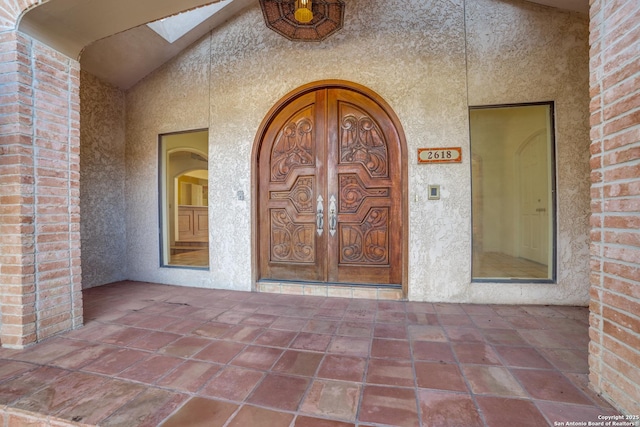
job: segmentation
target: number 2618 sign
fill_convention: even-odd
[[[462,151],[461,147],[447,147],[445,148],[422,148],[418,149],[418,163],[462,163]]]

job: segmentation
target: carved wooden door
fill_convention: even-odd
[[[400,284],[402,275],[402,198],[400,136],[392,120],[375,100],[355,90],[331,87],[319,89],[300,95],[281,108],[266,127],[259,155],[259,262],[261,279],[309,281],[360,284]]]

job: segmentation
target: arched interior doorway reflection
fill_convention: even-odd
[[[161,265],[169,267],[196,267],[205,268],[209,267],[208,182],[208,130],[162,135],[160,139],[160,181],[162,234],[161,249]]]

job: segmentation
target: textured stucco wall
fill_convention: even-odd
[[[352,0],[347,2],[344,29],[321,43],[293,43],[264,27],[259,6],[252,8],[213,32],[130,90],[127,95],[127,219],[129,278],[187,285],[250,290],[252,286],[251,257],[251,199],[237,200],[237,190],[251,195],[251,150],[258,127],[270,108],[285,94],[308,82],[325,79],[345,79],[368,87],[386,99],[399,118],[407,138],[409,218],[409,298],[413,300],[493,302],[523,302],[585,304],[588,296],[586,219],[588,210],[588,163],[587,18],[521,2],[486,0],[443,0],[381,1]],[[471,283],[471,209],[468,105],[556,100],[560,197],[568,199],[560,204],[559,279],[558,285],[480,285]],[[205,127],[209,128],[211,271],[159,269],[157,246],[157,134]],[[417,165],[417,147],[463,146],[463,164],[450,165]],[[441,201],[427,201],[427,185],[441,184]]]
[[[126,189],[127,209],[126,213],[127,231],[128,279],[201,287],[227,287],[224,283],[213,280],[212,275],[224,266],[214,266],[210,272],[186,269],[160,268],[159,235],[158,163],[159,135],[173,132],[209,128],[209,52],[210,40],[206,36],[153,74],[144,79],[126,94],[127,112],[126,119],[127,139],[126,152],[127,168]],[[209,162],[210,169],[216,166]]]
[[[122,91],[85,72],[81,72],[80,90],[81,104],[80,190],[82,287],[87,288],[113,282],[127,278],[125,204],[124,184],[125,177],[125,96]]]
[[[526,2],[496,2],[492,0],[467,1],[467,21],[469,106],[544,101],[555,101],[557,237],[557,284],[546,285],[482,283],[469,286],[468,298],[475,302],[492,302],[498,300],[508,303],[518,303],[524,300],[534,303],[587,304],[589,296],[589,223],[590,207],[589,184],[589,133],[588,18],[573,13],[558,11]]]

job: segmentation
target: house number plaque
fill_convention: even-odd
[[[418,163],[462,163],[462,147],[447,147],[445,148],[422,148],[418,149]]]

